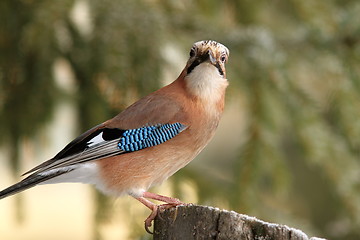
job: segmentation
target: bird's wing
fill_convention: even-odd
[[[71,142],[53,158],[37,166],[24,174],[36,173],[46,173],[52,170],[61,169],[62,172],[71,171],[78,164],[107,157],[128,153],[157,145],[169,140],[187,128],[185,124],[171,120],[172,118],[179,110],[178,106],[170,101],[164,101],[159,97],[154,98],[151,96],[142,99],[114,118],[87,131],[75,139]],[[154,114],[155,110],[163,110],[166,114]],[[132,126],[124,130],[124,126]],[[133,118],[137,115],[138,119]]]
[[[160,124],[125,130],[116,128],[96,128],[89,134],[81,136],[70,143],[57,155],[52,159],[42,164],[26,173],[44,173],[52,170],[61,169],[65,171],[69,171],[78,164],[94,160],[137,151],[163,143],[169,140],[177,135],[185,129],[187,126],[177,122],[176,123]]]
[[[82,151],[86,148],[86,144],[87,140],[91,139],[93,135],[101,129],[105,127],[104,123],[102,123],[90,129],[79,136],[72,141],[63,148],[56,156],[49,160],[42,163],[28,171],[23,174],[24,175],[38,171],[38,170],[46,168],[48,166],[56,164],[57,161],[68,156],[69,156],[73,155]]]

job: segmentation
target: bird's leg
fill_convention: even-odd
[[[165,196],[149,192],[144,192],[143,195],[144,198],[148,198],[151,199],[156,200],[167,203],[167,204],[175,206],[183,204],[185,204],[179,200],[180,199]]]
[[[152,210],[151,214],[149,215],[145,221],[145,229],[148,233],[153,234],[149,229],[152,225],[152,223],[151,223],[155,218],[157,214],[158,210],[158,205],[155,204],[148,200],[143,197],[137,197],[136,199],[142,203],[151,210]]]
[[[152,222],[155,218],[158,212],[159,208],[163,209],[167,209],[168,208],[173,207],[184,204],[178,199],[152,193],[148,192],[144,192],[141,197],[136,197],[136,199],[142,203],[152,211],[151,213],[145,221],[145,229],[148,233],[152,234],[152,232],[148,228],[152,226]],[[145,198],[156,200],[163,202],[167,203],[165,204],[159,205],[155,204]]]

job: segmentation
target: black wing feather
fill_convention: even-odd
[[[113,128],[105,128],[103,124],[101,124],[94,127],[82,134],[78,137],[65,146],[56,156],[49,160],[37,166],[23,174],[24,175],[40,170],[50,169],[49,166],[53,167],[61,165],[59,161],[61,159],[69,159],[70,157],[83,152],[88,148],[88,142],[96,136],[103,132],[103,136],[104,140],[108,141],[120,138],[122,134],[125,130]],[[94,158],[100,158],[103,156],[98,156]],[[93,150],[97,150],[96,148]]]

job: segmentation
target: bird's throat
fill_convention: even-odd
[[[225,91],[228,85],[228,81],[220,75],[217,68],[213,65],[207,62],[205,62],[200,64],[189,74],[185,77],[186,86],[189,92],[196,97],[210,103],[213,102],[213,103],[217,102],[224,97]]]

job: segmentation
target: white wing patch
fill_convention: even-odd
[[[89,147],[93,147],[105,141],[103,137],[103,132],[101,132],[93,138],[87,142],[87,146]]]

